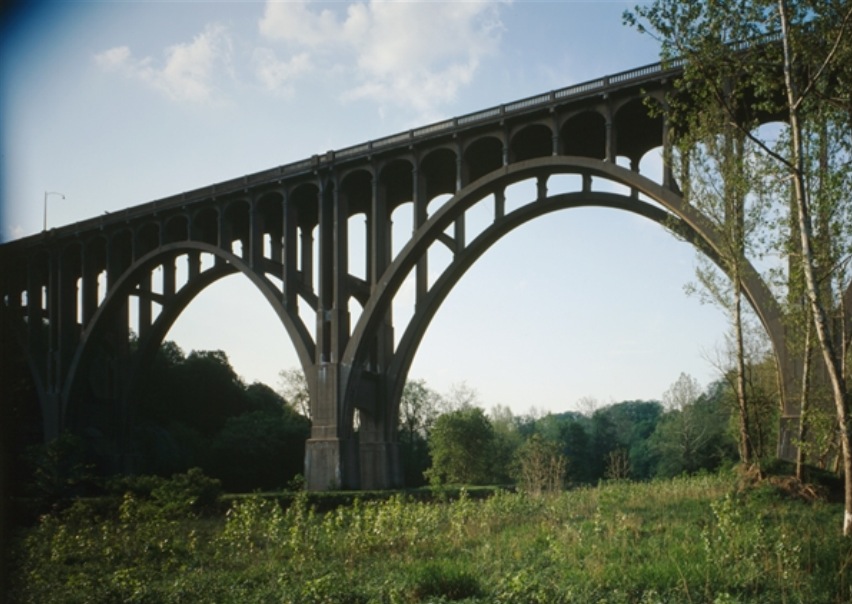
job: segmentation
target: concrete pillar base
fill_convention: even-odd
[[[367,442],[360,445],[360,454],[361,488],[369,490],[387,489],[402,486],[402,471],[400,463],[398,443],[389,442]]]
[[[306,442],[305,463],[305,469],[306,489],[313,491],[323,491],[341,489],[359,489],[358,478],[357,458],[356,444],[352,441],[338,438],[325,438],[315,439],[311,438]]]

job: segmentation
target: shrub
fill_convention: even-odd
[[[445,560],[433,561],[413,567],[411,574],[411,597],[416,601],[426,601],[432,598],[443,598],[447,600],[455,601],[483,596],[483,590],[477,577],[460,565],[456,560]]]
[[[198,468],[193,468],[182,474],[175,474],[168,480],[164,481],[152,489],[151,496],[162,508],[165,513],[173,512],[179,514],[189,511],[198,512],[213,509],[222,493],[221,482],[216,479],[208,477]]]

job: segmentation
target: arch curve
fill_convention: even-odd
[[[315,343],[299,316],[282,303],[281,292],[265,277],[252,269],[244,259],[215,245],[197,241],[182,241],[164,245],[133,262],[124,272],[107,294],[83,332],[71,363],[62,397],[63,404],[62,415],[67,414],[67,406],[87,367],[95,345],[107,333],[113,313],[132,295],[133,289],[144,276],[165,261],[172,260],[187,253],[208,253],[225,262],[215,262],[213,267],[200,272],[191,278],[167,300],[145,338],[140,340],[134,367],[134,373],[145,359],[153,355],[174,323],[192,301],[206,288],[222,278],[239,272],[248,277],[266,299],[284,326],[293,344],[303,370],[307,370],[313,362]],[[135,375],[131,374],[128,386],[132,387]]]
[[[541,197],[496,220],[469,244],[460,248],[450,264],[418,304],[415,314],[405,330],[388,369],[387,392],[394,418],[406,376],[427,327],[452,288],[479,257],[506,234],[530,220],[557,210],[586,206],[603,207],[633,212],[661,224],[692,243],[717,263],[721,253],[721,237],[710,221],[683,201],[678,194],[626,168],[585,157],[567,156],[550,156],[516,163],[486,175],[458,192],[419,229],[384,274],[378,289],[363,312],[344,355],[343,364],[351,368],[352,377],[346,388],[345,404],[350,411],[354,407],[358,377],[367,351],[359,344],[370,340],[403,282],[432,244],[440,240],[444,231],[467,210],[491,195],[501,195],[510,184],[534,178],[541,182],[556,174],[579,174],[584,181],[583,191]],[[769,335],[780,368],[784,366],[784,337],[781,313],[770,291],[753,267],[747,263],[743,284],[743,291]],[[592,191],[589,185],[592,175],[623,186],[656,202],[659,206],[638,199],[638,195],[622,195]]]

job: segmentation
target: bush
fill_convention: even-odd
[[[432,598],[443,598],[451,601],[455,601],[478,597],[483,594],[483,590],[479,582],[478,578],[454,560],[441,560],[429,562],[423,565],[414,567],[411,574],[411,596],[416,601],[426,601]]]
[[[169,478],[151,475],[125,476],[115,476],[106,483],[107,492],[116,496],[129,494],[139,499],[149,501],[162,511],[179,515],[189,512],[211,511],[215,509],[222,492],[221,481],[207,476],[198,468],[192,468],[185,473],[173,475]]]
[[[196,512],[213,510],[222,492],[221,481],[208,477],[198,468],[193,468],[182,474],[175,474],[168,480],[162,482],[151,491],[152,498],[161,505],[164,511],[172,511],[180,513],[189,510]]]

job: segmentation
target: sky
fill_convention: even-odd
[[[4,13],[0,37],[0,240],[7,241],[70,223],[424,125],[658,61],[656,41],[621,24],[621,14],[636,2],[599,1],[429,2],[192,1],[77,1],[19,3]],[[446,300],[427,331],[409,375],[443,394],[462,383],[476,391],[482,407],[508,406],[515,414],[557,412],[629,400],[659,400],[683,371],[706,386],[720,376],[715,360],[728,328],[723,312],[684,292],[695,279],[696,252],[657,225],[632,214],[602,209],[575,209],[542,217],[510,233],[476,262]],[[223,349],[244,381],[278,385],[278,371],[298,366],[295,353],[275,315],[246,278],[233,275],[208,288],[193,301],[167,336],[185,350]]]

